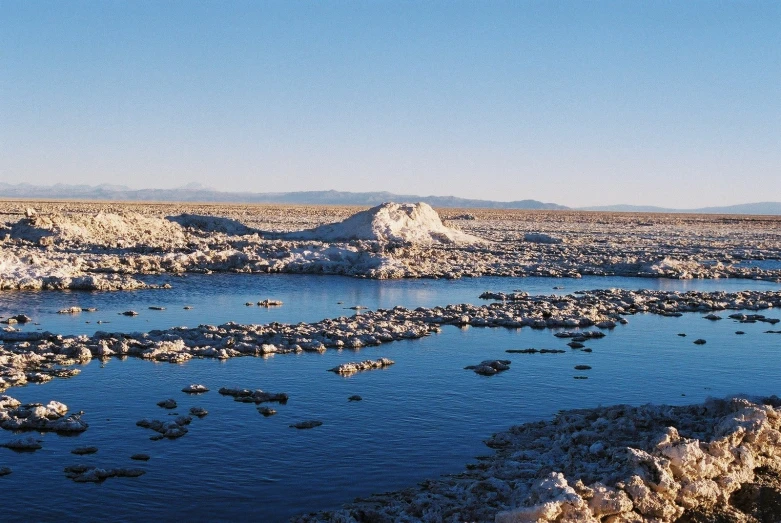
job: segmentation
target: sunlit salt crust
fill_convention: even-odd
[[[120,290],[144,288],[141,275],[184,272],[317,273],[376,278],[454,278],[484,275],[578,277],[585,274],[682,278],[746,278],[780,281],[781,271],[748,266],[745,261],[781,258],[781,217],[756,217],[482,210],[433,210],[421,204],[386,204],[370,209],[336,207],[50,202],[0,202],[7,223],[0,227],[0,289],[63,289]],[[781,520],[781,513],[766,513],[758,500],[781,496],[781,432],[778,398],[713,400],[689,407],[618,406],[562,413],[552,421],[527,424],[496,435],[486,443],[497,452],[468,467],[464,473],[426,482],[417,487],[356,502],[339,511],[303,516],[298,521],[604,521],[612,523],[642,521],[708,521],[730,516],[729,521],[751,521],[750,517]],[[231,358],[370,346],[429,335],[446,326],[522,328],[573,328],[573,340],[597,338],[601,330],[621,327],[632,314],[642,312],[671,316],[700,311],[715,322],[714,310],[762,310],[752,321],[776,321],[764,316],[781,306],[781,291],[689,292],[599,290],[559,297],[485,292],[486,304],[375,311],[308,324],[239,325],[234,323],[131,334],[99,332],[92,336],[62,336],[55,333],[17,331],[11,323],[0,332],[0,389],[78,374],[78,365],[96,359],[133,357],[175,363],[194,358]],[[0,407],[3,429],[80,433],[87,425],[61,403],[24,405],[4,395]],[[101,481],[107,477],[142,474],[140,470],[73,466],[65,470],[76,481]],[[142,420],[138,423],[159,433],[153,437],[178,438],[186,433],[189,416],[170,421]],[[41,446],[35,437],[6,441],[8,448],[33,451]],[[268,401],[267,392],[230,390],[241,401]],[[295,428],[315,428],[323,423],[314,419],[293,424]],[[376,368],[376,361],[353,364],[356,370]],[[207,411],[193,406],[192,415],[205,416]],[[273,414],[274,409],[259,407],[263,415]]]
[[[189,272],[296,273],[336,274],[374,278],[458,278],[490,275],[572,277],[587,275],[611,275],[680,278],[743,278],[781,281],[781,270],[764,269],[740,263],[748,260],[781,259],[781,217],[670,215],[549,211],[472,210],[467,214],[453,208],[437,212],[426,205],[389,203],[372,208],[240,205],[80,203],[76,202],[1,202],[0,209],[8,219],[0,229],[0,289],[77,289],[116,290],[144,288],[140,275]]]

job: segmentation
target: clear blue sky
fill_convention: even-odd
[[[230,191],[372,190],[510,200],[530,198],[573,206],[621,203],[689,207],[781,199],[781,1],[764,1],[420,1],[74,1],[0,0],[0,182],[122,184],[135,188],[173,187],[195,182]]]

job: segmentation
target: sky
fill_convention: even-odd
[[[574,207],[617,203],[685,208],[781,200],[781,1],[478,1],[290,0],[268,1],[129,0],[69,1],[0,0],[0,181],[8,183],[122,184],[134,188],[172,188],[194,182],[225,191],[268,192],[313,190],[378,191],[423,195],[445,195],[505,201],[535,199]]]

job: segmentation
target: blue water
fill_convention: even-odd
[[[76,378],[8,390],[7,394],[26,402],[64,401],[73,411],[83,410],[90,429],[76,438],[42,434],[43,449],[27,455],[0,448],[0,466],[10,466],[14,473],[0,479],[6,497],[4,521],[163,520],[283,521],[296,513],[338,507],[358,496],[410,486],[428,477],[460,471],[476,455],[491,453],[481,442],[493,433],[524,422],[549,418],[559,410],[622,403],[695,403],[708,397],[739,393],[762,395],[781,394],[780,334],[764,334],[770,325],[706,321],[697,313],[675,318],[637,314],[603,338],[586,343],[594,352],[572,351],[550,331],[444,327],[439,335],[360,350],[228,360],[194,360],[177,366],[131,359],[89,363]],[[84,319],[110,318],[113,331],[127,324],[138,330],[169,325],[244,321],[309,321],[353,312],[342,308],[359,304],[373,308],[471,302],[484,290],[520,290],[547,294],[599,287],[698,289],[778,288],[777,284],[731,280],[686,282],[611,278],[565,280],[536,278],[385,282],[328,277],[211,275],[178,280],[175,290],[128,293],[3,293],[2,308],[30,314],[47,329],[86,332],[97,327]],[[195,404],[210,410],[208,417],[193,420],[188,434],[178,440],[149,441],[151,431],[134,426],[143,417],[165,419],[168,413],[155,404],[169,397],[177,399],[182,414]],[[238,403],[215,392],[224,385],[290,393],[289,404],[277,406],[278,414],[264,419],[251,404]],[[74,483],[64,477],[62,467],[76,463],[144,468],[146,476],[111,479],[100,485]],[[391,368],[342,377],[326,371],[339,363],[383,356],[397,361]],[[462,368],[489,358],[512,359],[510,371],[484,378]],[[100,312],[64,317],[52,311],[74,304],[99,307]],[[281,309],[244,308],[243,302],[267,297],[285,300]],[[506,354],[506,348],[566,348],[564,354]],[[213,390],[198,397],[179,392],[189,383],[203,383]],[[311,430],[294,430],[288,424],[314,418],[325,424]],[[99,446],[97,455],[78,457],[70,449],[86,445]],[[140,451],[153,456],[148,463],[132,462],[129,456]],[[135,307],[142,314],[126,320],[115,312]],[[148,311],[147,305],[165,305],[167,311]],[[352,394],[362,395],[363,402],[347,402]],[[592,365],[592,370],[575,371],[578,364]],[[3,430],[2,442],[17,437]],[[696,338],[707,339],[707,345],[693,345]],[[574,375],[588,375],[588,380],[574,380]]]
[[[114,332],[138,332],[182,326],[194,327],[202,323],[221,324],[231,321],[242,323],[284,323],[315,322],[322,319],[355,314],[349,307],[390,308],[399,305],[410,308],[463,303],[487,303],[477,297],[486,290],[508,292],[521,290],[534,295],[568,294],[576,291],[608,288],[711,291],[722,290],[779,290],[781,283],[738,279],[702,280],[683,280],[589,276],[578,279],[558,279],[537,277],[517,278],[490,277],[453,280],[374,280],[335,276],[274,274],[268,275],[214,274],[148,278],[150,283],[170,283],[173,288],[122,292],[27,292],[21,291],[0,293],[0,318],[25,313],[36,323],[19,327],[23,330],[45,330],[65,334],[91,334],[100,330]],[[283,300],[284,306],[269,308],[246,306],[246,302],[256,303],[266,298]],[[99,308],[96,313],[56,314],[60,310],[73,306]],[[140,315],[132,317],[119,315],[126,310],[135,310]],[[149,310],[149,306],[166,306],[164,311]]]

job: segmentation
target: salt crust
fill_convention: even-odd
[[[284,207],[265,216],[258,213],[266,207],[243,207],[239,213],[231,206],[200,206],[63,203],[40,204],[51,211],[34,213],[0,228],[0,289],[75,289],[118,290],[143,288],[138,275],[193,272],[296,273],[335,274],[375,278],[456,278],[482,275],[576,277],[583,275],[611,275],[680,278],[743,278],[781,280],[781,271],[737,264],[741,260],[781,256],[779,221],[768,218],[742,218],[644,216],[592,213],[520,213],[509,211],[475,211],[476,220],[444,220],[426,204],[385,204],[345,217],[348,209]],[[237,218],[195,213],[191,210],[228,212]],[[165,218],[160,209],[188,211]],[[319,226],[296,232],[289,229],[312,224]],[[344,221],[328,224],[322,222],[344,217]],[[258,224],[270,226],[263,232]],[[135,208],[147,214],[128,211]],[[452,227],[457,223],[464,233]]]
[[[407,490],[376,495],[347,505],[341,510],[305,515],[292,519],[296,522],[352,523],[362,521],[434,522],[491,521],[498,523],[594,522],[674,522],[688,510],[724,509],[730,506],[732,494],[755,479],[755,469],[778,469],[781,464],[781,399],[774,397],[752,400],[743,398],[711,399],[702,404],[681,407],[648,405],[639,407],[623,405],[562,412],[552,420],[520,425],[493,436],[485,443],[497,452],[460,474],[427,481]]]

